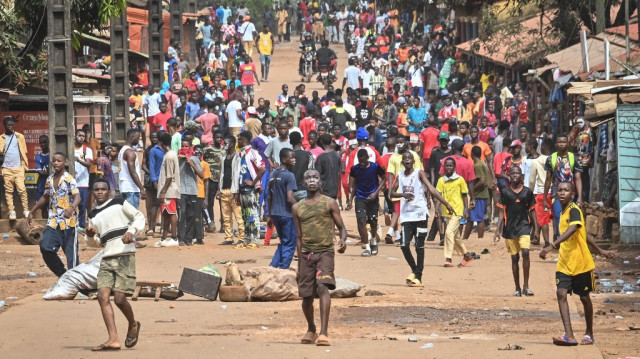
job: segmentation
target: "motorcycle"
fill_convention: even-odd
[[[302,76],[302,82],[310,82],[311,77],[313,73],[313,65],[315,54],[314,50],[313,52],[310,47],[307,47],[301,51],[303,57]]]
[[[324,88],[328,90],[330,85],[336,80],[335,76],[332,69],[330,65],[319,65],[318,68],[318,81],[322,83]]]

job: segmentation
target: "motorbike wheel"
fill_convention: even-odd
[[[331,83],[329,79],[322,81],[324,89],[326,90],[330,89],[329,88],[330,83]]]
[[[309,73],[308,72],[305,79],[307,83],[309,83],[311,78],[311,74]]]

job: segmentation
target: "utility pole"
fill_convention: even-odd
[[[47,25],[48,39],[47,43],[48,55],[48,108],[49,132],[51,153],[60,152],[66,154],[68,158],[73,159],[75,131],[72,88],[71,59],[71,29],[70,8],[66,0],[47,0]],[[68,172],[75,175],[75,167],[69,161]]]
[[[181,4],[181,0],[171,0],[170,5],[170,15],[171,37],[171,41],[176,41],[182,42],[183,40],[182,11]]]
[[[625,20],[625,34],[626,56],[626,63],[629,64],[630,60],[630,53],[629,32],[629,0],[625,0],[624,2]]]
[[[110,25],[111,84],[110,92],[111,112],[111,142],[123,144],[126,138],[126,133],[130,125],[128,103],[129,94],[128,67],[128,31],[126,7],[120,16],[110,18]]]
[[[163,23],[162,16],[162,0],[149,0],[149,54],[150,80],[149,85],[159,89],[164,81],[163,70],[164,72],[164,52],[163,31],[162,27]]]

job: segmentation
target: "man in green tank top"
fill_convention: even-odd
[[[298,235],[297,250],[299,258],[297,280],[299,291],[299,296],[303,298],[302,309],[308,324],[308,329],[301,341],[302,344],[316,344],[321,347],[330,345],[327,331],[331,301],[329,290],[335,289],[333,228],[334,222],[340,233],[338,253],[345,253],[347,232],[342,220],[337,201],[320,193],[322,186],[319,172],[315,170],[307,170],[304,175],[304,183],[307,190],[307,198],[295,204],[292,208],[292,212]],[[313,302],[316,294],[320,298],[321,328],[318,336],[316,331]]]

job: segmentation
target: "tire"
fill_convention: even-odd
[[[309,83],[310,83],[311,75],[310,73],[307,73],[306,78],[306,82]]]

